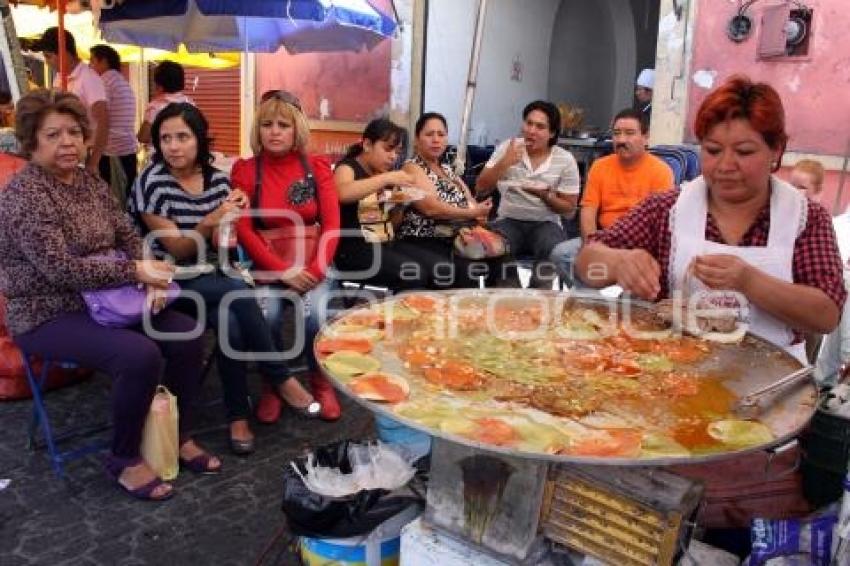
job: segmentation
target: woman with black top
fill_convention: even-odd
[[[352,146],[335,168],[334,177],[339,196],[342,234],[335,258],[336,276],[342,280],[364,282],[387,287],[393,290],[404,290],[425,288],[427,281],[417,263],[398,251],[393,241],[395,227],[401,219],[402,208],[380,200],[384,191],[399,186],[412,186],[415,182],[415,176],[403,171],[393,170],[407,134],[405,129],[384,118],[370,121],[363,133],[361,142]]]

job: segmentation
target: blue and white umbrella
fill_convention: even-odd
[[[98,21],[104,37],[108,41],[176,51],[181,44],[190,52],[273,52],[283,45],[290,53],[341,51],[359,51],[364,48],[370,49],[395,31],[396,23],[365,0],[125,0],[101,1]]]

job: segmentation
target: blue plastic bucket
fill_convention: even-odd
[[[403,447],[416,459],[420,458],[430,453],[431,447],[431,439],[430,435],[404,425],[397,421],[383,415],[376,415],[376,426],[379,439],[384,442],[390,444]]]
[[[367,545],[362,543],[363,537],[347,539],[320,539],[303,537],[301,541],[301,557],[305,564],[309,566],[371,566],[367,560]],[[378,565],[383,566],[398,566],[400,562],[400,535],[379,543]]]
[[[310,566],[398,566],[400,562],[401,529],[420,515],[422,509],[420,505],[412,504],[374,529],[371,533],[362,536],[338,539],[301,537],[300,542],[301,557],[305,565]]]

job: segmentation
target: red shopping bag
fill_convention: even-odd
[[[9,335],[5,325],[5,297],[0,293],[0,401],[23,399],[31,398],[32,394],[26,378],[21,351],[14,343]],[[91,376],[91,370],[81,369],[65,369],[55,365],[50,371],[47,378],[46,389],[52,389],[79,382]],[[41,368],[41,362],[34,362],[33,371],[40,376]]]
[[[4,153],[0,153],[0,189],[2,189],[15,173],[26,165],[27,162],[22,158],[12,155]]]

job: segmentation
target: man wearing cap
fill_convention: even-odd
[[[636,103],[635,107],[645,116],[646,122],[649,125],[651,116],[651,108],[654,85],[654,69],[645,68],[640,73],[636,81],[635,92]]]
[[[80,60],[77,54],[75,39],[69,31],[63,29],[68,62],[68,66],[71,71],[68,77],[68,91],[78,96],[88,110],[93,136],[86,165],[87,170],[99,176],[99,162],[104,153],[108,135],[109,121],[106,91],[103,82],[98,74]],[[38,43],[38,49],[43,52],[46,63],[58,72],[54,75],[54,85],[59,85],[59,28],[51,27],[44,32]]]

